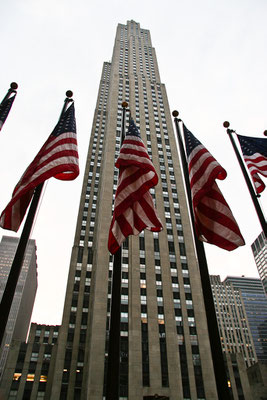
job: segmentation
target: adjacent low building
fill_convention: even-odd
[[[51,383],[54,372],[54,368],[59,330],[59,326],[40,325],[33,323],[30,330],[29,337],[27,342],[22,342],[18,340],[13,340],[11,344],[6,366],[2,381],[0,387],[0,399],[17,400],[47,400],[51,399]]]
[[[228,383],[229,390],[233,400],[264,400],[262,399],[253,397],[249,382],[247,376],[247,370],[245,361],[242,353],[225,353],[224,356],[227,367]]]
[[[0,380],[3,373],[10,345],[12,340],[16,340],[25,341],[28,333],[37,287],[37,264],[36,245],[35,240],[30,239],[25,251],[25,255],[21,271],[15,292],[7,324],[5,334],[3,338],[0,353]],[[6,236],[3,236],[0,245],[0,301],[3,295],[10,270],[16,251],[19,242],[19,238]]]
[[[267,400],[267,364],[260,363],[256,363],[247,370],[247,374],[251,391],[254,400]]]

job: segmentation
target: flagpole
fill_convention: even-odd
[[[250,179],[237,147],[233,137],[232,133],[237,133],[233,130],[229,128],[230,124],[227,120],[223,124],[224,127],[227,128],[227,133],[229,137],[231,142],[237,158],[244,177],[249,191],[258,217],[264,233],[266,238],[267,238],[267,224],[259,203],[258,200],[259,195],[257,196],[253,187]]]
[[[17,93],[17,91],[16,90],[18,86],[16,82],[12,82],[10,85],[10,87],[5,96],[0,104],[0,132],[7,118],[12,106]],[[11,97],[11,94],[13,94],[15,95]]]
[[[17,284],[21,271],[24,258],[25,252],[31,232],[36,212],[41,194],[43,189],[44,181],[35,188],[29,211],[26,219],[20,239],[18,245],[11,267],[10,271],[0,305],[0,345],[2,344],[10,311],[12,304]],[[69,102],[74,100],[69,98],[74,94],[70,91],[66,91],[66,97],[63,108],[60,117],[61,118],[65,111]]]
[[[208,330],[215,376],[218,398],[220,400],[226,400],[231,399],[228,387],[227,377],[219,333],[216,314],[208,269],[204,246],[202,242],[197,237],[194,225],[194,216],[192,204],[192,200],[187,160],[182,139],[179,123],[181,120],[177,118],[179,114],[178,111],[173,111],[172,116],[173,114],[174,119],[182,164],[184,175],[186,189],[190,212],[191,221],[193,230],[195,244],[199,266],[204,302],[207,319]]]
[[[10,87],[7,92],[0,105],[8,99],[12,93],[16,93],[15,94],[17,93],[16,89],[18,88],[18,84],[16,82],[12,82],[10,85]]]
[[[106,395],[106,400],[119,400],[119,390],[120,384],[119,380],[120,374],[120,329],[121,311],[120,313],[121,305],[121,267],[122,253],[121,246],[114,255],[113,262],[112,289],[111,306],[110,319],[109,342],[107,374]],[[125,137],[125,119],[126,109],[128,106],[128,102],[123,102],[122,105],[123,111],[122,118],[121,140],[120,145],[121,147]]]

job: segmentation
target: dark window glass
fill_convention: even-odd
[[[165,326],[162,324],[159,325],[160,341],[160,345],[161,365],[161,370],[162,386],[164,387],[168,387],[169,385],[168,374],[168,370],[167,351],[166,340],[163,334],[165,334]]]
[[[89,247],[88,250],[88,264],[92,264],[93,260],[93,253],[92,248]]]
[[[78,263],[82,263],[83,253],[83,247],[78,247],[78,252],[77,261]]]
[[[159,252],[160,250],[159,243],[159,239],[154,239],[154,251]]]
[[[123,397],[127,397],[128,395],[128,337],[121,337],[120,346],[120,396]]]
[[[176,326],[177,335],[178,334],[183,335],[184,333],[183,326]]]
[[[188,318],[189,317],[194,317],[194,310],[192,309],[187,309]]]
[[[168,241],[169,253],[174,254],[175,251],[174,242],[172,242]]]
[[[186,350],[185,345],[179,345],[180,362],[181,366],[182,383],[183,389],[183,396],[186,398],[190,398],[191,396],[190,392],[189,377],[188,372],[187,361]]]
[[[139,239],[139,246],[140,250],[145,250],[145,241],[144,237],[140,236]]]
[[[182,243],[179,242],[180,253],[182,256],[186,256],[186,252],[185,245],[186,244]]]
[[[148,336],[148,331],[147,324],[142,322],[141,324],[142,342],[142,370],[143,386],[149,386],[150,384],[149,364],[149,355]]]
[[[158,306],[158,314],[164,314],[164,307],[162,306]]]

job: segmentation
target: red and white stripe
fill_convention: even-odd
[[[117,191],[115,197],[113,218],[110,227],[108,245],[109,251],[113,254],[117,251],[125,239],[130,235],[138,235],[142,230],[147,229],[153,231],[158,231],[162,230],[162,225],[158,217],[151,194],[150,195],[149,189],[155,186],[158,182],[158,177],[144,145],[141,139],[135,136],[127,135],[120,150],[120,154],[115,165],[120,169]]]
[[[254,154],[250,156],[248,155],[244,155],[244,159],[246,163],[248,169],[252,177],[253,182],[257,193],[260,194],[265,189],[265,185],[261,178],[260,179],[259,173],[265,177],[267,177],[267,158],[262,155],[262,154],[258,153],[254,153]]]
[[[14,190],[12,196],[11,200],[1,215],[0,220],[0,226],[5,229],[16,231],[18,230],[29,205],[35,188],[44,181],[52,177],[62,180],[74,180],[79,174],[79,160],[76,134],[72,132],[68,132],[56,136],[50,135],[48,139],[39,152],[33,161],[26,170]]]
[[[203,145],[198,145],[191,153],[188,160],[190,183],[192,195],[193,211],[194,211],[196,232],[200,240],[216,245],[227,250],[232,250],[245,244],[244,240],[241,234],[235,219],[215,180],[218,179],[225,179],[226,172]]]

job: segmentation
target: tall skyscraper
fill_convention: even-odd
[[[26,249],[23,263],[10,312],[4,337],[2,342],[0,356],[0,377],[2,376],[8,353],[10,344],[13,339],[24,341],[26,340],[31,318],[35,298],[37,287],[37,266],[36,247],[35,240],[30,239]],[[1,278],[0,295],[0,299],[2,298],[13,260],[19,240],[18,238],[14,237],[3,236],[0,245],[0,272]]]
[[[214,301],[218,324],[219,331],[221,339],[222,348],[225,353],[241,353],[243,356],[247,367],[248,367],[256,363],[257,359],[253,341],[242,295],[240,289],[236,288],[229,282],[221,282],[220,276],[211,275],[210,278]]]
[[[261,280],[256,278],[236,277],[230,276],[226,278],[224,282],[230,283],[241,291],[244,303],[249,324],[254,344],[257,357],[259,362],[267,363],[267,299],[264,291],[262,285]]]
[[[159,176],[159,184],[151,192],[165,230],[159,233],[143,232],[138,236],[132,236],[122,245],[122,271],[120,344],[120,399],[146,399],[156,394],[166,399],[216,399],[217,395],[198,265],[196,259],[181,170],[165,86],[161,83],[155,50],[152,46],[150,32],[133,21],[128,21],[126,25],[118,24],[111,63],[106,61],[103,67],[92,128],[73,249],[71,257],[62,324],[59,336],[58,349],[51,399],[82,399],[99,400],[105,398],[105,378],[108,352],[113,259],[107,248],[109,226],[111,222],[114,199],[118,181],[118,170],[113,166],[119,153],[122,122],[122,100],[127,102]]]
[[[251,246],[255,261],[259,274],[260,277],[266,294],[267,296],[267,240],[265,236],[264,232],[262,232],[253,243]]]

